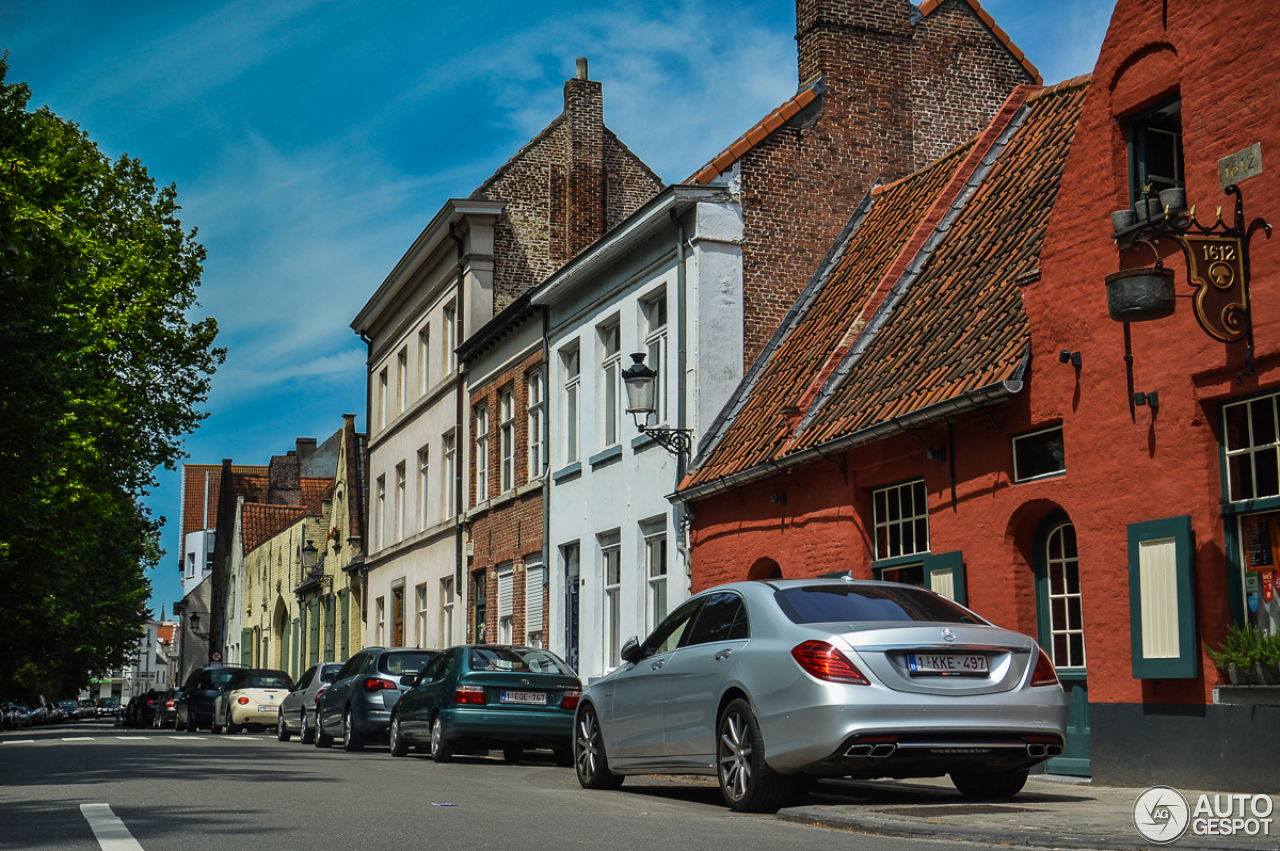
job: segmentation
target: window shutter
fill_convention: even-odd
[[[1128,549],[1132,670],[1134,679],[1190,679],[1198,676],[1200,654],[1196,638],[1194,598],[1192,581],[1193,541],[1190,515],[1128,525]]]
[[[325,661],[334,661],[335,636],[336,632],[335,625],[335,602],[333,593],[323,597],[324,618],[325,624],[324,628],[325,642]]]
[[[532,564],[527,566],[526,573],[526,602],[525,607],[526,633],[540,632],[543,628],[543,597],[545,568],[539,564]]]
[[[350,649],[349,644],[350,593],[349,589],[345,588],[339,590],[341,620],[340,625],[340,638],[341,660],[345,661],[349,656]]]
[[[508,564],[499,568],[498,575],[498,615],[499,619],[513,616],[514,596],[514,579],[512,565]]]
[[[967,605],[967,593],[964,561],[962,550],[924,557],[924,570],[927,588],[962,605]]]
[[[246,628],[242,629],[241,646],[241,665],[245,667],[253,667],[252,654],[252,650],[253,636],[252,629]]]

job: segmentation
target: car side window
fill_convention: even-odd
[[[423,673],[422,678],[423,682],[430,682],[438,680],[444,677],[448,669],[451,660],[453,656],[453,651],[445,651],[434,658],[427,666]]]
[[[693,645],[730,640],[734,638],[735,628],[739,613],[744,609],[740,596],[730,592],[719,592],[709,596],[690,632],[690,636],[686,644]],[[745,630],[745,617],[739,629]]]
[[[314,666],[305,672],[299,681],[296,687],[297,690],[304,690],[309,686],[318,668]]]
[[[348,660],[336,675],[335,680],[340,680],[355,675],[367,657],[363,654],[358,654]]]
[[[679,607],[647,638],[642,646],[642,656],[648,656],[669,652],[679,647],[689,625],[704,601],[701,596],[688,601]]]
[[[371,669],[375,661],[373,655],[367,655],[364,659],[362,664],[357,672],[358,675],[362,675]]]

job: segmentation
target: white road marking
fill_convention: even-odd
[[[3,743],[5,744],[35,743],[36,740],[32,739],[25,739],[23,740],[8,740]]]
[[[88,822],[99,844],[103,851],[143,851],[142,847],[131,834],[120,819],[115,815],[108,804],[80,804],[81,811]]]
[[[65,742],[76,741],[92,741],[93,737],[84,736],[86,737],[63,737],[61,740]]]

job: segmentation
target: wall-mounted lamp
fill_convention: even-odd
[[[787,496],[786,492],[781,492],[777,493],[771,494],[770,499],[771,503],[786,505],[787,503]]]
[[[639,431],[661,445],[674,455],[686,455],[691,449],[691,429],[652,428],[648,425],[650,418],[656,411],[657,373],[644,364],[645,353],[632,353],[633,364],[621,372],[628,399],[627,413],[631,414]]]
[[[1146,406],[1150,407],[1153,413],[1159,409],[1159,402],[1158,391],[1152,391],[1148,393],[1137,392],[1133,395],[1132,401],[1135,406]]]
[[[1082,365],[1082,355],[1080,351],[1071,351],[1063,348],[1059,355],[1059,362],[1063,364],[1069,363],[1076,369],[1080,369]]]

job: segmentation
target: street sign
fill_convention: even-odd
[[[220,651],[214,651],[211,655],[211,661],[218,662],[222,662],[222,655]]]

